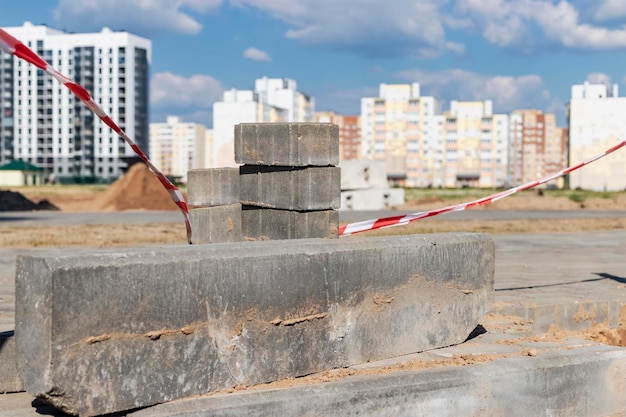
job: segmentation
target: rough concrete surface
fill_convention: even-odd
[[[335,166],[339,164],[339,135],[338,126],[330,123],[242,123],[235,126],[234,138],[235,150],[235,161],[240,164],[302,167],[307,166]]]
[[[190,400],[173,402],[139,411],[141,416],[198,417],[222,404],[223,415],[242,414],[263,402],[268,415],[278,415],[286,406],[281,401],[288,401],[292,410],[323,410],[325,398],[344,393],[356,403],[367,402],[372,408],[360,415],[410,416],[423,415],[456,416],[460,415],[493,416],[622,417],[626,415],[624,400],[626,373],[620,363],[626,348],[608,346],[586,340],[564,338],[554,339],[553,333],[542,334],[546,325],[557,324],[556,306],[569,306],[568,311],[578,313],[579,304],[589,311],[588,303],[626,306],[626,265],[624,258],[626,230],[603,232],[492,235],[496,245],[495,301],[491,312],[481,322],[487,332],[459,345],[385,361],[337,370],[341,375],[350,372],[371,371],[368,375],[357,374],[336,378],[326,373],[315,374],[299,385],[300,378],[289,380],[298,390],[286,390],[287,385],[270,386],[263,390],[237,390],[210,403],[210,399],[200,397]],[[397,395],[389,400],[368,394],[367,388],[381,376],[380,368],[391,367],[399,382],[406,371],[416,373],[416,382],[433,381],[423,389],[421,402],[430,407],[425,412],[402,409],[402,400]],[[515,359],[515,365],[505,369],[513,375],[526,375],[522,378],[509,378],[497,387],[498,402],[512,402],[508,410],[500,410],[485,391],[475,397],[464,386],[454,386],[446,376],[451,367],[458,373],[466,372],[476,367],[492,367],[491,378],[483,371],[485,386],[496,386],[488,380],[496,377],[501,363]],[[24,251],[0,249],[0,321],[3,330],[13,329],[15,254],[20,253],[43,253],[45,249],[31,249]],[[35,401],[29,393],[0,395],[0,417],[33,417],[42,415],[67,416]],[[493,313],[505,314],[508,308],[528,308],[542,324],[538,328],[532,319],[508,316],[506,326],[488,320]],[[561,331],[574,330],[584,325],[588,329],[599,321],[591,315],[580,315],[578,320],[560,320],[558,327]],[[480,401],[485,406],[472,415],[466,408],[460,411],[448,404],[459,405],[462,392],[465,402],[472,404]],[[413,361],[442,361],[447,361],[420,373],[421,367],[410,370]],[[510,355],[514,356],[474,363],[485,354]],[[542,382],[542,389],[530,390],[526,382],[531,378]],[[363,395],[353,397],[347,387],[354,387],[363,383]],[[498,215],[479,211],[464,211],[450,215]],[[525,212],[522,214],[542,217],[551,213]],[[606,380],[595,378],[607,369]],[[240,411],[229,408],[229,404],[240,404]],[[556,217],[565,217],[569,212],[555,212]],[[366,218],[380,216],[373,213],[365,213]],[[409,365],[403,368],[395,366],[398,362]],[[461,376],[458,382],[468,382],[468,378]],[[579,369],[590,376],[582,378]],[[341,383],[348,378],[352,379],[349,384]],[[416,391],[407,385],[406,392]],[[570,378],[574,386],[565,384]],[[582,212],[587,215],[597,215],[591,212]]]
[[[188,206],[208,207],[235,204],[240,204],[239,168],[222,168],[200,169],[189,170],[187,174],[188,196]]]
[[[445,366],[431,369],[407,370],[368,375],[356,375],[324,383],[306,384],[290,387],[254,390],[174,402],[131,413],[132,417],[247,417],[264,416],[303,417],[366,416],[370,417],[403,416],[565,416],[606,416],[626,409],[625,382],[623,374],[626,370],[626,350],[597,345],[584,347],[573,351],[549,351],[534,357],[520,356],[467,365]]]
[[[192,228],[192,243],[197,244],[233,242],[238,242],[242,240],[242,207],[240,203],[227,205],[210,207],[191,208],[189,211],[190,220]]]
[[[242,213],[242,232],[244,240],[279,240],[313,238],[334,239],[338,238],[339,222],[339,214],[336,210],[308,211],[301,212],[286,210],[278,210],[248,206],[244,206]]]
[[[301,211],[338,209],[340,205],[340,169],[336,167],[308,167],[304,168],[282,167],[244,166],[240,167],[241,200],[242,204],[270,208]]]
[[[0,333],[0,393],[6,393],[19,392],[24,390],[23,379],[19,376],[16,365],[16,345],[13,331]]]
[[[56,249],[18,258],[16,270],[16,335],[19,352],[18,366],[28,392],[72,413],[90,416],[137,408],[240,385],[251,385],[461,343],[489,309],[493,296],[494,247],[490,237],[478,234],[446,234],[379,238],[331,240],[314,239],[120,250],[84,251],[73,253]]]

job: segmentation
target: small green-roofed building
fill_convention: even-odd
[[[21,160],[15,160],[0,166],[0,186],[23,186],[42,185],[44,182],[44,169],[42,168]]]

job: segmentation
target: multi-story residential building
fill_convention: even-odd
[[[214,150],[213,167],[224,167],[236,165],[234,159],[234,126],[239,123],[252,122],[312,122],[314,118],[314,111],[315,103],[314,98],[297,90],[296,81],[288,78],[270,78],[264,77],[255,81],[255,90],[240,90],[232,89],[224,92],[222,101],[213,104],[213,132]]]
[[[334,112],[315,112],[315,121],[321,123],[330,123],[338,125],[339,131],[339,155],[341,160],[352,160],[360,158],[361,138],[360,116],[350,115],[346,116],[337,114]]]
[[[183,182],[186,182],[188,170],[192,169],[205,168],[205,158],[206,147],[205,143],[206,127],[195,123],[183,123],[179,117],[168,115],[166,123],[150,123],[150,156],[153,163],[166,175],[179,179]]]
[[[569,130],[569,164],[577,164],[602,153],[624,140],[624,135],[626,131],[626,97],[619,97],[618,85],[610,87],[603,84],[591,84],[586,81],[583,85],[572,85],[571,96],[568,112]],[[626,152],[614,152],[604,158],[573,172],[569,176],[569,187],[574,188],[580,188],[599,191],[603,190],[616,191],[626,189]]]
[[[67,89],[43,71],[24,61],[0,51],[0,164],[15,159],[23,160],[44,168],[46,175],[62,180],[90,181],[98,179],[107,181],[119,177],[135,155],[133,150]],[[23,42],[61,72],[88,90],[95,100],[144,151],[148,152],[148,109],[149,67],[151,60],[151,40],[125,32],[114,32],[106,28],[97,33],[69,33],[41,25],[36,26],[26,22],[23,26],[4,29]]]
[[[439,173],[443,187],[499,187],[507,184],[508,134],[508,115],[493,115],[491,100],[466,102],[451,101],[450,111],[443,113],[441,127],[441,135],[443,143],[442,152],[442,165]]]
[[[434,172],[437,156],[436,151],[438,130],[436,117],[441,112],[439,100],[433,97],[420,96],[420,87],[418,83],[411,84],[379,84],[379,97],[361,98],[361,116],[362,154],[365,159],[386,160],[388,178],[391,184],[412,187],[421,187],[432,186],[435,181]]]
[[[509,146],[509,162],[508,179],[512,185],[519,185],[533,181],[560,170],[566,166],[567,142],[567,129],[557,127],[556,115],[552,113],[547,113],[534,109],[514,110],[510,115]],[[563,186],[563,179],[561,178],[551,183],[557,186]]]

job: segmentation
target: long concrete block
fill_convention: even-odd
[[[595,346],[542,353],[536,358],[522,357],[503,359],[472,365],[374,374],[369,376],[345,377],[333,382],[302,385],[279,389],[261,389],[203,397],[169,403],[131,413],[128,417],[245,417],[268,416],[295,417],[326,417],[449,416],[529,417],[544,416],[564,417],[579,416],[623,416],[626,411],[625,381],[626,361],[626,350],[610,346]]]
[[[296,211],[268,209],[244,206],[242,212],[242,234],[244,240],[272,240],[317,238],[334,239],[338,238],[339,222],[339,213],[335,210],[313,211],[300,212]]]
[[[256,166],[245,165],[240,168],[241,202],[245,204],[268,208],[303,211],[308,210],[320,210],[339,209],[341,197],[340,182],[340,169],[336,167],[314,167],[300,168]]]
[[[29,393],[65,411],[83,416],[92,416],[142,407],[240,385],[251,385],[463,342],[490,308],[493,298],[494,244],[488,236],[480,234],[445,234],[327,240],[317,239],[98,250],[53,250],[18,256],[16,268],[16,338],[18,350],[18,368]]]
[[[241,204],[232,204],[222,206],[195,208],[190,209],[189,213],[192,230],[192,243],[197,244],[235,242],[240,242],[242,239],[242,227],[241,218],[242,208]]]
[[[339,137],[338,126],[330,123],[243,123],[235,126],[234,136],[235,150],[235,161],[240,164],[255,165],[290,166],[335,166],[339,164]]]
[[[188,181],[188,202],[189,206],[207,207],[225,205],[236,204],[240,202],[239,172],[239,168],[212,168],[210,169],[197,169],[188,171],[187,175]]]

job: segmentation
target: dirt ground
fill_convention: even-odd
[[[14,188],[10,191],[16,191],[36,203],[46,199],[63,212],[91,212],[131,210],[135,211],[156,210],[177,210],[168,193],[144,164],[135,164],[125,175],[109,186],[54,186]],[[186,243],[186,234],[182,216],[179,223],[136,225],[123,224],[113,225],[52,226],[16,226],[0,223],[0,246],[15,248],[50,246],[70,246],[103,247],[148,244],[165,244]],[[443,216],[436,221],[426,219],[404,226],[367,232],[367,236],[424,233],[457,232],[514,233],[557,232],[626,229],[626,218],[563,219],[559,220],[524,220],[446,221]],[[470,209],[478,210],[626,210],[626,193],[611,194],[608,198],[587,198],[582,202],[576,202],[566,197],[554,197],[532,189],[508,197],[488,205]],[[417,200],[395,208],[407,213],[440,208],[473,200],[469,198],[453,200],[430,197]]]

